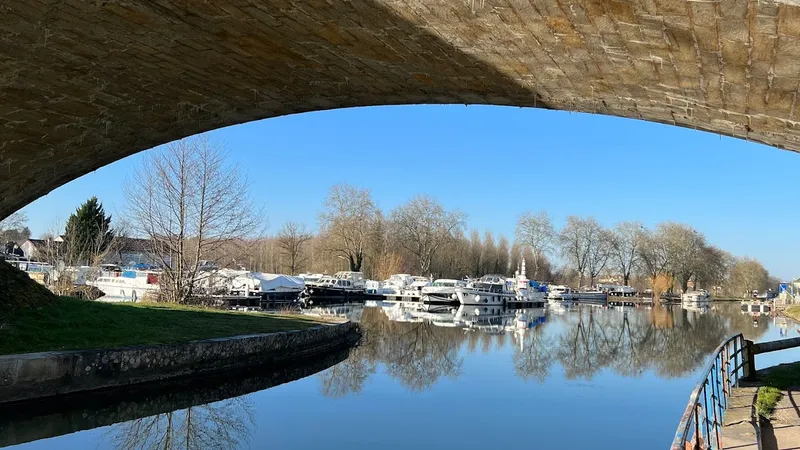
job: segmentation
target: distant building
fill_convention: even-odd
[[[57,259],[65,253],[65,243],[62,236],[56,236],[55,238],[35,239],[29,239],[24,242],[21,247],[25,257],[32,261],[44,261],[50,259]]]
[[[139,264],[156,265],[161,262],[152,251],[151,241],[146,239],[120,237],[115,239],[112,249],[103,259],[102,263],[125,265],[135,265]],[[58,260],[66,256],[66,244],[63,237],[59,236],[53,239],[28,239],[21,247],[24,256],[31,260],[49,261]]]

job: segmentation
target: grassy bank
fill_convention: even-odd
[[[800,306],[790,306],[783,310],[783,314],[788,317],[796,321],[800,322]]]
[[[173,343],[199,339],[302,329],[318,325],[319,321],[301,316],[268,315],[214,310],[174,305],[135,303],[104,303],[60,297],[51,305],[38,308],[20,308],[0,317],[0,354],[9,354],[59,350],[119,347],[123,346]]]
[[[789,364],[783,364],[759,371],[758,378],[762,385],[758,390],[756,402],[756,409],[759,415],[768,420],[778,402],[782,396],[782,392],[794,386],[800,386],[800,363],[791,363]]]

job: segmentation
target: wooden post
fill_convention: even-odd
[[[754,345],[752,341],[746,339],[743,354],[744,359],[743,372],[743,380],[753,381],[756,373],[755,366],[755,360]]]

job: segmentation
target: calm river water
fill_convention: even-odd
[[[723,338],[738,331],[756,342],[800,335],[796,324],[764,316],[757,318],[740,313],[738,304],[720,304],[707,311],[666,308],[604,308],[585,306],[569,309],[527,310],[518,322],[514,311],[500,313],[467,311],[432,314],[385,306],[352,309],[349,313],[362,322],[367,337],[359,348],[311,366],[172,389],[159,393],[131,393],[129,398],[93,400],[91,404],[74,403],[0,414],[0,445],[18,449],[236,449],[289,448],[395,449],[424,448],[648,449],[668,448],[689,395],[708,356]],[[800,359],[800,352],[793,350],[758,356],[759,367]],[[527,330],[516,327],[523,319],[529,323]]]

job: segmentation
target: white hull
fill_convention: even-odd
[[[547,300],[562,301],[571,301],[575,299],[575,295],[571,293],[548,293],[547,298],[549,299]]]
[[[155,295],[158,291],[158,287],[152,288],[144,288],[129,286],[123,286],[119,284],[93,283],[92,285],[96,287],[106,295],[98,300],[111,302],[130,301],[134,302],[143,300],[147,297]]]
[[[463,305],[502,306],[507,301],[514,301],[515,297],[513,294],[495,293],[464,288],[460,288],[455,291],[459,302]]]

